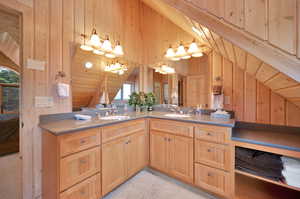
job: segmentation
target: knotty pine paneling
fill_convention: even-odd
[[[223,62],[216,62],[222,65],[211,64],[212,70],[216,67],[218,71],[221,66],[222,68],[222,77],[225,96],[225,109],[235,111],[237,120],[242,121],[262,123],[268,124],[281,125],[300,126],[300,108],[283,97],[278,94],[279,90],[275,92],[268,86],[268,82],[267,80],[266,85],[259,81],[259,79],[265,80],[260,74],[258,79],[252,75],[243,70],[247,66],[239,66],[222,56]],[[257,74],[266,73],[268,77],[274,74],[273,70],[269,70],[268,66],[262,66]],[[278,77],[275,73],[273,82],[280,78],[286,85],[290,85],[292,81],[280,77],[281,72]],[[297,85],[296,87],[290,89],[298,90]],[[277,84],[272,84],[278,88]],[[295,93],[292,90],[291,93]]]

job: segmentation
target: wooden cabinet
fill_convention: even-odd
[[[102,150],[102,191],[103,195],[107,194],[109,192],[124,181],[126,179],[126,175],[127,171],[126,172],[125,151],[125,146],[127,142],[127,138],[121,138],[116,140],[115,140],[103,145]]]
[[[159,131],[151,130],[150,135],[150,163],[151,167],[157,169],[186,182],[193,183],[193,158],[194,154],[193,145],[193,139],[188,137],[182,136],[173,135],[165,132]],[[168,121],[160,121],[168,124],[166,124],[161,126],[170,125]],[[190,125],[186,123],[186,129],[189,129]],[[174,128],[174,132],[178,132],[175,130]]]
[[[143,130],[142,132],[134,134],[129,137],[128,144],[126,152],[127,162],[127,176],[131,176],[138,172],[140,170],[147,166],[149,157],[148,156],[148,149],[149,145],[147,140],[147,135]]]
[[[127,179],[143,168],[147,165],[147,143],[146,134],[143,130],[141,132],[128,136],[111,141],[103,145],[102,152],[102,194],[105,195],[111,191],[116,187],[122,183]]]
[[[195,185],[205,189],[211,192],[216,193],[220,195],[228,197],[230,194],[231,187],[232,187],[229,173],[225,172],[209,167],[199,164],[195,164]]]
[[[95,128],[57,136],[49,132],[43,132],[43,169],[42,173],[43,187],[43,199],[72,199],[76,198],[81,199],[97,199],[101,197],[101,181],[100,177],[101,167],[101,147],[100,145],[101,141],[100,128]]]
[[[168,148],[168,143],[167,141],[169,137],[169,135],[164,133],[157,132],[153,132],[153,130],[150,135],[150,163],[152,167],[157,169],[161,171],[167,172],[168,170],[167,166],[168,158],[168,151],[167,146]]]
[[[101,198],[101,179],[100,174],[97,174],[97,175],[90,178],[81,183],[78,184],[66,191],[61,194],[60,195],[60,199],[97,199]]]
[[[194,172],[193,171],[193,166],[194,160],[193,162],[194,157],[193,140],[192,138],[188,138],[179,136],[175,136],[171,135],[168,140],[169,144],[168,147],[169,151],[168,156],[169,154],[169,163],[168,161],[169,168],[169,172],[171,175],[176,177],[186,182],[193,183]]]

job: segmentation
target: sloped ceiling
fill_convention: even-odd
[[[238,32],[233,28],[226,26],[213,17],[203,11],[203,9],[186,4],[184,0],[179,1],[173,0],[158,0],[154,1],[150,0],[144,0],[142,1],[151,7],[187,32],[191,34],[211,48],[221,54],[228,59],[256,78],[274,91],[300,107],[300,73],[299,60],[294,56],[284,53],[258,41],[258,39],[250,39]]]

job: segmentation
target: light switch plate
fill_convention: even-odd
[[[231,97],[229,96],[225,96],[224,103],[226,105],[230,105],[231,103]]]
[[[45,108],[52,107],[54,106],[54,102],[53,97],[41,96],[36,96],[35,99],[35,107],[38,108]]]
[[[27,68],[30,69],[44,71],[45,69],[46,62],[44,61],[35,60],[31,59],[28,59],[27,62]]]

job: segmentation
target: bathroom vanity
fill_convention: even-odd
[[[131,113],[123,120],[102,120],[94,117],[91,121],[76,121],[72,119],[66,119],[42,123],[40,127],[44,129],[43,136],[43,199],[97,199],[104,196],[144,168],[149,167],[191,185],[199,188],[222,198],[230,198],[245,199],[251,197],[253,192],[257,198],[278,198],[284,194],[288,194],[291,199],[298,197],[300,189],[295,187],[256,176],[235,169],[235,147],[244,147],[282,154],[288,149],[271,148],[273,146],[265,146],[260,143],[250,143],[246,140],[238,139],[238,131],[233,137],[234,120],[214,119],[204,115],[185,117],[175,117],[162,112],[154,112],[150,113]],[[293,157],[300,157],[298,151],[287,153]]]

